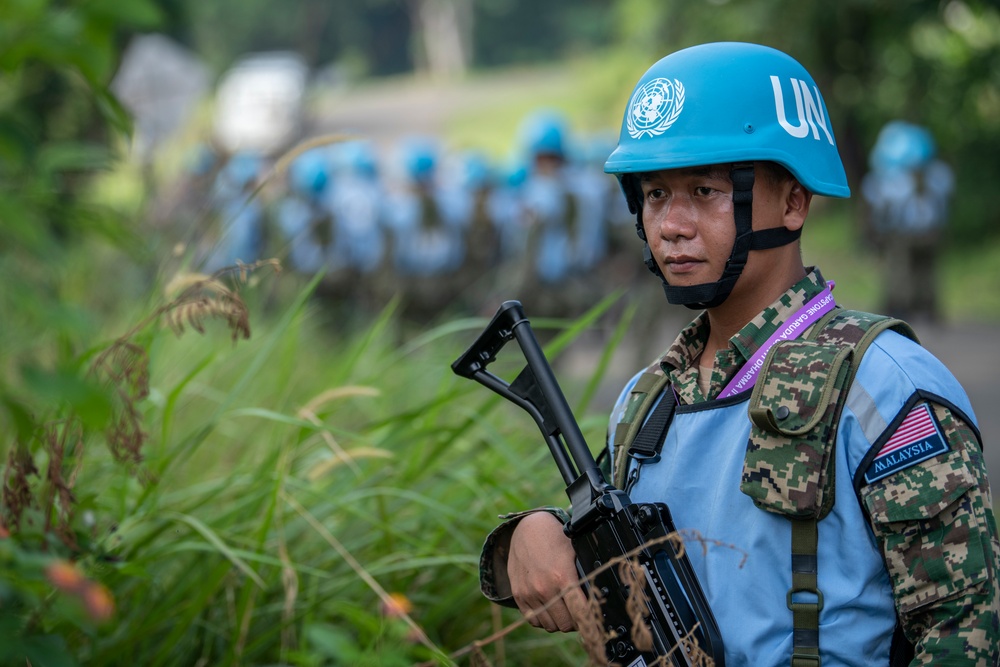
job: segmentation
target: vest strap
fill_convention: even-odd
[[[667,430],[671,422],[676,405],[676,401],[672,392],[664,392],[657,406],[641,428],[632,444],[628,449],[628,456],[642,462],[654,462],[658,460]]]
[[[792,554],[792,585],[786,596],[786,603],[793,615],[793,652],[791,660],[791,667],[820,667],[821,663],[819,648],[819,614],[823,607],[823,595],[817,584],[817,566],[818,520],[814,518],[792,520],[791,548]],[[797,594],[801,599],[804,594],[812,599],[804,601],[795,599]]]
[[[625,489],[629,466],[628,454],[650,410],[656,397],[663,393],[669,382],[669,378],[661,372],[655,373],[652,366],[642,374],[630,394],[622,420],[616,425],[614,441],[613,483],[616,488]]]

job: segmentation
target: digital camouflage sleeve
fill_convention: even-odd
[[[510,538],[519,520],[532,513],[542,511],[550,512],[566,524],[570,517],[569,512],[557,507],[544,507],[502,515],[503,522],[489,534],[484,544],[480,560],[480,579],[481,591],[488,600],[506,607],[517,608],[510,591],[510,584],[506,569]]]
[[[914,665],[1000,665],[1000,595],[997,576],[1000,566],[1000,548],[984,457],[975,431],[941,405],[931,405],[934,417],[948,443],[948,452],[866,484],[859,490],[891,577],[897,611],[905,636],[915,647]]]

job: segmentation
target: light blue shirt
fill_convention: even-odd
[[[748,392],[732,399],[678,406],[658,462],[644,465],[629,494],[635,502],[666,502],[678,529],[687,535],[687,553],[718,622],[725,647],[727,667],[788,666],[792,648],[793,617],[786,605],[786,593],[791,585],[791,522],[783,516],[759,509],[739,489],[751,424],[747,415]],[[888,666],[891,639],[896,620],[891,585],[876,540],[854,492],[853,481],[859,465],[874,443],[919,388],[951,403],[970,424],[976,423],[972,407],[963,389],[945,366],[919,345],[893,332],[883,332],[869,348],[860,365],[839,423],[836,447],[836,501],[832,512],[819,523],[818,556],[818,584],[826,602],[820,614],[820,647],[824,666]],[[612,414],[610,442],[614,443],[613,432],[637,375],[625,388]],[[705,550],[694,536],[704,539]]]

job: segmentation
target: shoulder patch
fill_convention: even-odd
[[[899,471],[938,455],[947,452],[950,448],[927,404],[921,404],[912,409],[881,448],[864,475],[866,483],[871,483]]]

